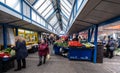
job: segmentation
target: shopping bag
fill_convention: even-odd
[[[50,54],[47,55],[47,60],[51,59],[50,58]]]

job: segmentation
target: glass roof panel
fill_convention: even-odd
[[[62,17],[62,22],[66,23],[64,24],[67,25],[67,21],[63,18],[65,17]]]
[[[64,11],[65,15],[68,14],[66,15],[70,16],[70,12],[67,11],[63,5],[61,5],[61,11]]]
[[[64,19],[68,21],[68,17],[67,19],[66,15],[64,15],[61,11],[60,15],[61,13],[62,17],[66,18]]]
[[[56,14],[50,21],[50,24],[53,26],[57,21],[57,19]]]
[[[42,14],[42,16],[46,16],[48,12],[49,13],[51,10],[54,11],[52,5],[52,3]]]
[[[66,3],[67,0],[61,0],[61,3],[66,9],[67,10],[70,12],[71,10],[71,6],[68,6]],[[68,3],[68,2],[67,1],[67,3]]]
[[[38,0],[38,1],[34,6],[34,7],[45,19],[49,17],[54,11],[54,8],[52,2],[49,0]]]
[[[38,0],[38,1],[34,6],[35,10],[36,9],[41,5],[42,5],[42,3],[46,0]]]
[[[46,0],[46,1],[38,10],[39,13],[41,14],[51,3],[49,0]]]
[[[55,26],[54,28],[56,29],[59,25],[59,21]]]
[[[66,5],[70,8],[72,8],[72,5],[67,1],[69,0],[62,0],[60,1],[65,2]]]
[[[54,9],[52,9],[46,14],[48,15],[44,16],[46,20],[54,11]]]
[[[78,4],[77,8],[78,10],[82,2],[82,0],[78,0],[79,3]]]
[[[48,29],[52,30],[52,27],[49,25],[48,24]]]
[[[61,12],[65,15],[66,15],[67,18],[69,18],[69,15],[66,14],[64,10],[61,10]]]

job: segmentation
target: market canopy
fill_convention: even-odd
[[[81,31],[88,29],[93,26],[96,25],[100,26],[102,25],[111,24],[109,23],[115,22],[120,20],[120,0],[88,0],[87,4],[85,6],[79,14],[72,26],[70,26],[67,32],[70,34]],[[113,27],[116,28],[116,27],[117,26]]]

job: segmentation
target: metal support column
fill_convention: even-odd
[[[3,26],[3,37],[4,49],[8,48],[7,47],[7,28],[5,24]]]
[[[88,42],[90,42],[90,28],[88,31]]]
[[[23,0],[21,0],[20,4],[21,2],[21,9],[22,19],[23,21],[23,7],[24,9],[23,4]]]
[[[15,28],[16,32],[16,36],[18,36],[18,28]]]
[[[97,59],[97,48],[98,42],[97,42],[98,30],[98,25],[96,25],[95,29],[94,42],[95,47],[94,50],[94,57],[93,62],[96,63]]]

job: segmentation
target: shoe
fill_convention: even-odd
[[[43,65],[41,63],[36,66],[38,66]]]
[[[26,68],[26,66],[22,66],[22,68]]]
[[[43,62],[44,65],[46,62]]]
[[[13,71],[20,71],[22,69],[16,69]]]

